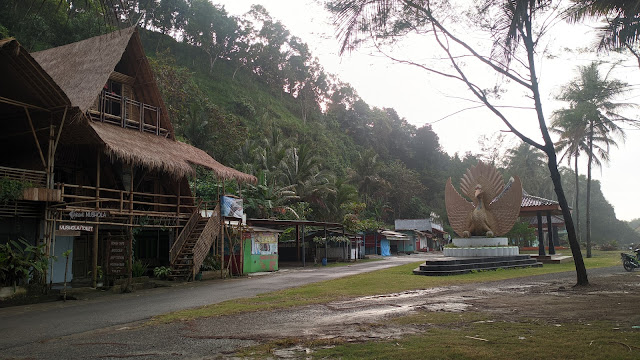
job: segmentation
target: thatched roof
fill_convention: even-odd
[[[31,105],[47,109],[71,104],[69,100],[65,94],[52,78],[38,63],[15,39],[10,38],[8,39],[0,40],[0,72],[3,77],[0,87],[0,96]]]
[[[153,74],[147,59],[136,27],[134,26],[107,34],[38,52],[32,53],[33,57],[64,91],[71,101],[72,105],[78,107],[83,114],[90,108],[108,80],[113,71],[120,65],[119,71],[135,78],[134,88],[139,96],[138,100],[161,108],[161,126],[169,130],[173,139],[173,128],[168,118],[168,113],[154,79]]]
[[[89,125],[95,132],[105,147],[105,152],[110,156],[126,163],[138,165],[168,173],[176,177],[182,177],[195,172],[190,164],[200,165],[212,170],[219,178],[236,180],[242,182],[257,182],[257,179],[253,176],[223,165],[215,160],[205,152],[188,144],[147,133],[140,132],[135,130],[118,127],[113,125],[90,121]]]
[[[91,106],[121,59],[132,35],[135,31],[134,27],[125,29],[100,36],[34,53],[31,54],[65,92],[74,106],[76,106],[83,112],[87,111]]]

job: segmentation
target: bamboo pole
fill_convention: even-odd
[[[225,234],[224,229],[226,225],[224,221],[223,222],[222,211],[222,198],[219,198],[220,206],[220,218],[222,222],[221,231],[221,269],[224,269],[224,245],[225,241],[224,234]],[[226,195],[225,194],[225,182],[223,178],[222,187],[222,196]],[[221,277],[223,277],[222,270],[221,271]]]
[[[40,158],[42,162],[44,168],[47,169],[47,164],[44,158],[44,156],[34,128],[32,120],[29,111],[27,107],[24,107],[25,112],[28,120],[29,125],[35,141]]]
[[[92,287],[95,288],[97,287],[97,279],[98,273],[97,269],[98,263],[98,251],[99,225],[96,224],[93,235],[92,244]],[[101,156],[100,151],[98,151],[96,161],[96,191],[95,189],[96,198],[95,211],[99,210],[100,187],[101,167]],[[95,216],[94,221],[99,222],[99,218]]]

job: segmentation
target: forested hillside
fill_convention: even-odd
[[[0,37],[16,37],[28,50],[35,51],[61,45],[128,26],[133,22],[138,24],[147,55],[150,59],[178,137],[208,152],[220,162],[257,176],[260,183],[239,189],[235,184],[223,184],[227,192],[242,192],[248,216],[298,218],[343,222],[350,218],[353,231],[393,223],[393,219],[438,216],[446,223],[444,204],[444,183],[450,175],[456,182],[467,168],[480,160],[492,162],[503,170],[506,178],[519,174],[526,192],[551,199],[555,196],[541,152],[522,144],[501,154],[446,154],[440,146],[438,137],[429,124],[415,126],[391,108],[379,108],[362,100],[354,88],[325,72],[306,44],[289,31],[263,7],[256,6],[241,18],[230,17],[224,9],[205,0],[127,0],[106,2],[114,7],[105,9],[92,0],[80,1],[53,0],[37,1],[8,0],[0,3]],[[638,235],[615,217],[614,210],[604,197],[596,180],[592,187],[592,234],[595,244],[616,240],[621,243],[640,242]],[[203,172],[195,180],[197,195],[214,197],[220,184]],[[575,198],[574,172],[564,167],[563,178],[568,199]],[[582,176],[579,206],[584,206],[586,180]],[[121,23],[114,23],[113,13],[118,14]]]

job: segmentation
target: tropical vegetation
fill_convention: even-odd
[[[443,220],[447,230],[444,202],[444,185],[448,177],[459,179],[466,169],[482,158],[503,169],[506,179],[515,174],[524,179],[525,190],[534,195],[557,199],[554,189],[560,184],[567,198],[585,204],[584,176],[569,167],[560,167],[561,184],[551,182],[543,149],[531,144],[509,146],[494,144],[488,148],[503,148],[499,154],[448,154],[443,151],[438,135],[429,124],[415,126],[391,108],[380,108],[365,102],[353,87],[325,71],[305,43],[258,4],[240,18],[229,15],[223,7],[204,0],[164,0],[80,1],[56,0],[32,1],[11,0],[0,3],[0,37],[16,37],[30,52],[72,42],[135,24],[139,24],[141,37],[178,137],[206,151],[222,163],[257,176],[259,182],[242,186],[216,180],[209,174],[200,172],[192,181],[194,193],[213,200],[220,192],[242,195],[248,217],[271,217],[344,222],[351,231],[363,231],[393,224],[395,218],[421,218],[434,216]],[[601,193],[598,180],[591,182],[591,205],[593,243],[602,244],[615,239],[622,243],[640,242],[638,234],[616,218],[614,210]]]

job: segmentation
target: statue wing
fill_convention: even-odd
[[[449,223],[455,232],[460,236],[466,230],[468,218],[470,214],[474,209],[474,205],[462,197],[453,186],[450,177],[447,181],[445,188],[445,201]]]
[[[504,191],[495,198],[488,207],[488,209],[492,214],[495,219],[496,223],[494,230],[494,235],[499,236],[503,235],[510,231],[519,216],[522,200],[522,186],[519,177],[515,176],[513,182],[511,182],[505,187]]]

